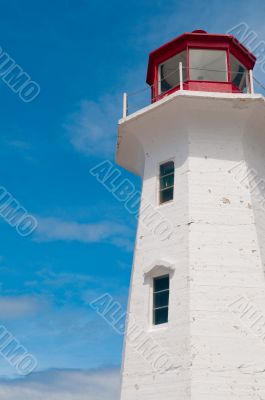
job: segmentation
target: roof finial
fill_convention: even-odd
[[[207,32],[206,31],[201,29],[197,29],[197,30],[192,31],[192,33],[198,33],[203,34],[207,34]]]

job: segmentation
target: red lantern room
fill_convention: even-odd
[[[182,89],[194,91],[241,93],[252,92],[251,87],[251,74],[257,58],[251,53],[232,35],[210,34],[202,30],[196,30],[191,33],[185,33],[154,51],[150,54],[147,77],[147,83],[151,86],[153,102],[159,100],[175,91]]]

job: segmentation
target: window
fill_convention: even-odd
[[[153,283],[153,323],[154,325],[158,325],[169,322],[168,321],[168,316],[169,294],[169,275],[165,275],[165,276],[154,278]]]
[[[222,50],[211,50],[191,49],[189,53],[190,57],[190,80],[207,81],[226,82],[228,81],[227,66],[227,55],[226,51]]]
[[[160,204],[162,204],[171,200],[173,200],[174,192],[174,163],[173,161],[169,161],[160,165],[160,188],[159,192],[160,200]]]
[[[159,94],[164,93],[176,87],[180,84],[179,75],[179,63],[182,62],[183,70],[183,81],[185,82],[187,79],[187,64],[186,60],[187,58],[187,54],[185,50],[165,62],[159,65],[159,79],[160,83],[159,88]]]
[[[238,87],[243,93],[247,92],[248,88],[248,70],[231,54],[230,54],[231,74],[232,79],[232,83]]]

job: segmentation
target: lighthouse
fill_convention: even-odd
[[[265,398],[265,156],[265,105],[263,95],[254,93],[252,72],[256,58],[232,35],[210,34],[201,29],[182,35],[152,52],[149,57],[147,81],[151,89],[151,103],[131,114],[127,114],[127,96],[124,97],[124,112],[118,126],[117,163],[142,178],[142,192],[131,280],[123,355],[121,400],[256,400]],[[160,229],[155,221],[160,218]]]

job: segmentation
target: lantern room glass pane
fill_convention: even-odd
[[[227,63],[227,52],[223,50],[217,50],[195,49],[190,49],[189,55],[190,57],[189,61],[190,75],[191,80],[203,81],[228,82]]]
[[[242,64],[231,54],[230,54],[231,74],[232,83],[236,86],[245,94],[248,90],[248,71],[246,67]]]
[[[164,93],[176,87],[180,84],[179,75],[179,63],[182,62],[183,72],[183,81],[185,82],[187,79],[187,52],[183,51],[163,63],[159,65],[159,94]]]

